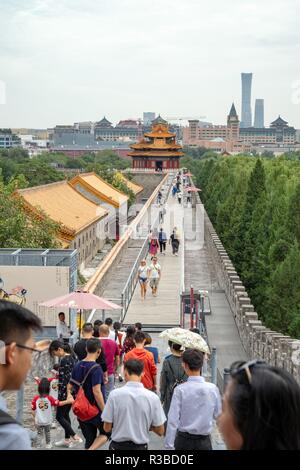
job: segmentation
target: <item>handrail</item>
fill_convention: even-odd
[[[121,297],[122,312],[120,320],[121,324],[123,323],[137,283],[137,276],[138,268],[142,259],[145,259],[148,252],[148,238],[146,238],[144,242],[132,269],[129,275],[128,279],[124,288],[122,292]],[[168,180],[168,189],[166,194],[164,197],[164,202],[166,202],[169,196],[171,186],[171,182]],[[150,229],[153,229],[159,221],[159,215],[153,222]]]
[[[126,230],[118,242],[114,246],[111,250],[109,254],[104,259],[100,266],[93,276],[89,279],[84,288],[86,290],[89,292],[94,292],[97,286],[103,278],[131,236],[134,232],[137,226],[141,221],[143,219],[152,203],[156,200],[156,197],[160,188],[164,185],[168,178],[169,174],[166,174],[164,178],[156,188],[150,197],[146,202],[137,216],[131,223]]]

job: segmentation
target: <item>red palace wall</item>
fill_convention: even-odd
[[[150,169],[155,170],[156,166],[156,160],[154,159],[150,159],[145,161],[134,158],[132,158],[133,162],[133,168],[136,169]],[[179,159],[174,159],[176,158],[165,161],[162,162],[163,166],[162,168],[166,170],[167,169],[178,169],[179,167]]]

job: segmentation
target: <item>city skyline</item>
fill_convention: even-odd
[[[140,8],[142,2],[135,0],[116,0],[99,2],[76,0],[63,0],[58,4],[51,0],[30,0],[25,4],[19,0],[3,2],[0,23],[1,54],[0,59],[0,103],[6,100],[6,104],[0,104],[0,127],[50,128],[56,125],[90,120],[98,121],[105,115],[115,123],[122,119],[142,117],[143,111],[152,110],[164,116],[206,116],[205,120],[219,124],[225,123],[226,111],[233,101],[237,110],[241,109],[240,72],[251,72],[255,78],[252,87],[252,109],[255,97],[262,96],[265,101],[265,123],[272,122],[280,113],[291,125],[300,128],[300,74],[295,54],[300,48],[300,34],[297,23],[300,12],[299,2],[292,0],[244,1],[230,0],[226,3],[216,0],[212,5],[192,0],[184,3],[178,0],[155,1]],[[220,59],[224,66],[220,67]]]

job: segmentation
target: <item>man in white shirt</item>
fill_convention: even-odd
[[[113,328],[113,320],[110,318],[106,318],[105,323],[109,328],[109,336],[108,336],[110,340],[116,341],[116,336],[115,332]]]
[[[126,385],[111,392],[102,414],[102,418],[105,432],[112,432],[110,450],[147,450],[150,438],[150,430],[160,436],[164,435],[164,425],[166,418],[158,396],[154,393],[144,388],[141,380],[144,366],[142,362],[137,360],[128,360],[124,367]]]
[[[155,298],[157,295],[157,290],[158,286],[161,276],[161,267],[157,260],[157,257],[154,256],[152,259],[152,263],[150,265],[148,269],[148,276],[150,280],[150,286],[152,290],[152,294]]]
[[[59,321],[56,328],[57,334],[58,339],[60,339],[68,343],[72,334],[72,332],[70,332],[70,330],[65,321],[65,316],[64,312],[60,312],[58,315]]]
[[[183,367],[189,379],[183,384],[177,386],[174,391],[168,416],[168,421],[165,442],[165,449],[176,450],[212,450],[210,435],[212,430],[214,418],[216,420],[221,413],[221,397],[218,389],[214,384],[207,382],[201,376],[204,354],[196,349],[187,349],[182,356]]]

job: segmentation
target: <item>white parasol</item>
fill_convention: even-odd
[[[188,330],[177,327],[178,328],[172,328],[165,330],[159,334],[159,337],[167,339],[177,344],[183,345],[182,346],[187,349],[190,348],[196,349],[205,353],[210,354],[209,348],[206,342],[202,337],[202,336],[196,333],[192,332]]]

